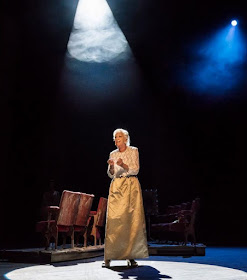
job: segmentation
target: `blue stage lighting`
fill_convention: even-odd
[[[232,20],[231,23],[232,26],[236,26],[237,25],[237,21],[236,20]]]
[[[184,68],[180,74],[185,87],[198,93],[206,93],[215,95],[219,95],[227,92],[231,93],[244,81],[245,75],[244,66],[247,60],[247,53],[246,40],[239,28],[235,28],[235,26],[229,25],[225,28],[220,30],[210,37],[206,38],[204,42],[200,42],[191,48],[191,63]]]

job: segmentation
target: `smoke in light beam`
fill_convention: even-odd
[[[200,93],[215,94],[219,95],[235,89],[244,79],[244,73],[243,66],[246,61],[246,41],[237,27],[231,26],[222,30],[210,39],[197,46],[192,48],[191,63],[187,67],[186,72],[183,68],[181,77],[183,85],[190,90]]]
[[[80,0],[78,4],[73,27],[68,44],[68,51],[70,55],[78,60],[86,62],[98,62],[96,63],[107,62],[119,58],[124,58],[128,50],[128,43],[126,39],[115,20],[106,0]]]

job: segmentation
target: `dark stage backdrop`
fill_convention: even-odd
[[[75,80],[72,87],[64,70],[66,47],[73,24],[77,1],[45,1],[6,2],[0,16],[4,21],[1,60],[2,114],[2,155],[3,171],[1,199],[1,215],[3,222],[1,226],[1,247],[10,248],[38,246],[38,238],[35,232],[35,223],[40,219],[39,212],[42,194],[47,190],[49,178],[54,178],[60,192],[65,189],[95,194],[94,209],[100,196],[107,197],[110,180],[106,175],[107,161],[110,152],[115,148],[112,139],[112,131],[121,126],[129,131],[132,145],[139,147],[141,167],[139,177],[142,188],[157,188],[161,214],[169,204],[176,204],[201,197],[198,230],[198,242],[217,245],[246,245],[246,176],[247,159],[246,140],[246,84],[230,95],[216,98],[209,95],[198,95],[187,90],[172,80],[172,71],[183,58],[183,43],[220,24],[234,12],[244,12],[238,2],[229,6],[206,1],[204,9],[192,1],[171,3],[150,0],[140,1],[108,1],[116,20],[127,39],[135,59],[121,64],[107,63],[91,65],[81,64],[75,61],[70,64]],[[86,69],[90,69],[90,80],[101,88],[94,91],[83,82],[89,79]]]

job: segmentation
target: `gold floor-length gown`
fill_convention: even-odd
[[[134,176],[126,177],[113,178],[110,187],[108,199],[106,228],[105,245],[105,260],[120,260],[129,259],[148,258],[148,250],[146,234],[145,216],[144,213],[142,195],[140,184],[138,178]],[[131,150],[127,151],[131,153]],[[116,155],[117,158],[120,155]],[[138,170],[139,172],[139,165]]]

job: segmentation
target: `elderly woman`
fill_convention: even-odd
[[[128,266],[136,267],[138,265],[134,258],[148,258],[148,252],[145,221],[141,188],[137,176],[139,169],[139,155],[137,147],[130,146],[130,139],[128,131],[121,129],[116,129],[113,134],[113,139],[117,148],[117,149],[111,152],[108,162],[108,168],[107,172],[110,178],[112,178],[108,197],[107,220],[106,225],[105,248],[103,267],[110,267],[110,260],[127,260]]]

